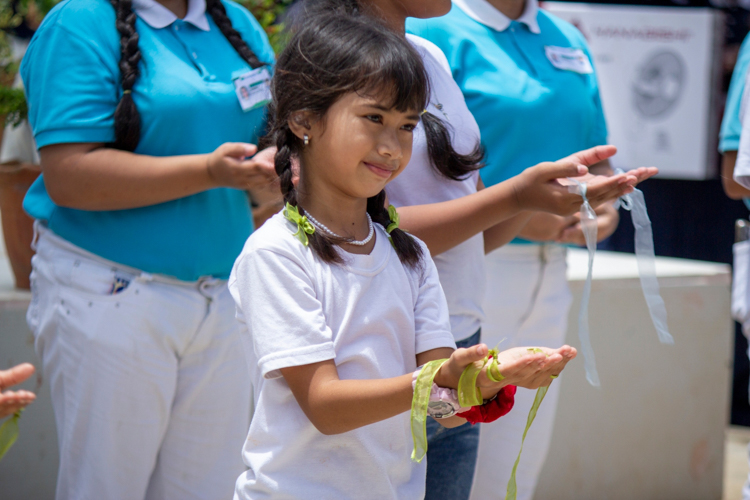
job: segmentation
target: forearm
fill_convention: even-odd
[[[384,420],[410,410],[413,395],[412,384],[412,373],[393,378],[365,380],[331,380],[319,386],[309,404],[308,416],[319,431],[328,435],[342,433]]]
[[[433,204],[403,207],[398,209],[401,227],[425,242],[433,256],[437,255],[450,249],[478,234],[518,214],[520,209],[516,199],[511,179],[461,198]]]
[[[85,210],[116,210],[142,207],[174,200],[216,187],[207,170],[207,155],[188,155],[164,157],[153,157],[102,147],[87,151],[77,151],[72,154],[60,154],[43,147],[40,151],[46,187],[53,201],[60,206]]]
[[[498,248],[507,244],[515,238],[529,221],[535,212],[527,211],[519,214],[484,231],[484,249],[485,253],[489,253]]]
[[[746,197],[750,197],[750,190],[736,182],[733,178],[733,174],[737,157],[737,151],[727,151],[723,154],[722,161],[722,175],[721,173],[723,187],[726,195],[731,199],[738,200]]]

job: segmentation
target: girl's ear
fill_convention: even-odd
[[[312,116],[310,112],[306,111],[297,111],[299,112],[292,113],[288,121],[288,126],[294,135],[301,139],[306,135],[310,135],[312,120]]]

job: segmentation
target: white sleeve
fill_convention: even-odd
[[[438,272],[426,246],[422,245],[424,255],[422,265],[424,269],[419,279],[418,295],[414,310],[415,322],[416,354],[442,347],[449,347],[455,349],[456,345],[451,330],[447,301],[439,280]]]
[[[750,113],[747,108],[749,103],[747,80],[746,78],[746,85],[741,102],[740,112],[741,122],[741,133],[736,163],[733,176],[735,181],[744,187],[750,189]]]
[[[248,327],[259,368],[263,377],[270,379],[281,377],[281,368],[311,364],[336,358],[331,329],[327,326],[321,304],[317,297],[310,277],[301,264],[288,257],[266,249],[261,249],[242,256],[235,265],[234,276],[235,281],[231,286]]]

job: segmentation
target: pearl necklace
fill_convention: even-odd
[[[369,231],[368,236],[364,239],[359,241],[351,239],[345,238],[335,233],[314,218],[310,213],[306,211],[305,215],[315,227],[321,230],[331,236],[338,239],[343,240],[348,244],[356,246],[364,246],[371,240],[374,234],[374,229],[370,215],[366,212],[366,216],[368,221]]]

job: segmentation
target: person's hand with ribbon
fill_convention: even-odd
[[[491,352],[486,345],[481,344],[468,349],[457,349],[454,353],[441,367],[435,377],[434,382],[441,387],[457,388],[462,375],[469,364],[473,364],[479,370],[474,383],[483,399],[490,399],[504,387],[510,385],[533,389],[548,385],[553,378],[559,375],[569,361],[575,358],[577,353],[576,349],[566,345],[557,349],[521,347],[513,348],[496,353],[498,370],[492,378],[486,373],[490,367],[487,358]],[[498,372],[502,378],[497,377]]]
[[[601,241],[612,235],[617,228],[620,219],[618,210],[610,203],[605,203],[594,209],[597,217],[597,240]],[[585,246],[586,243],[580,219],[580,212],[566,218],[567,225],[561,229],[554,239],[557,243]]]
[[[586,183],[588,187],[588,200],[593,208],[632,192],[638,183],[658,173],[658,169],[651,167],[644,167],[610,176],[591,174],[585,165],[593,165],[612,156],[617,149],[613,146],[601,146],[580,152],[555,162],[547,162],[528,168],[512,179],[516,202],[520,210],[539,211],[565,216],[575,214],[580,207],[581,199],[579,195],[570,192],[567,186],[571,184],[569,177]]]

